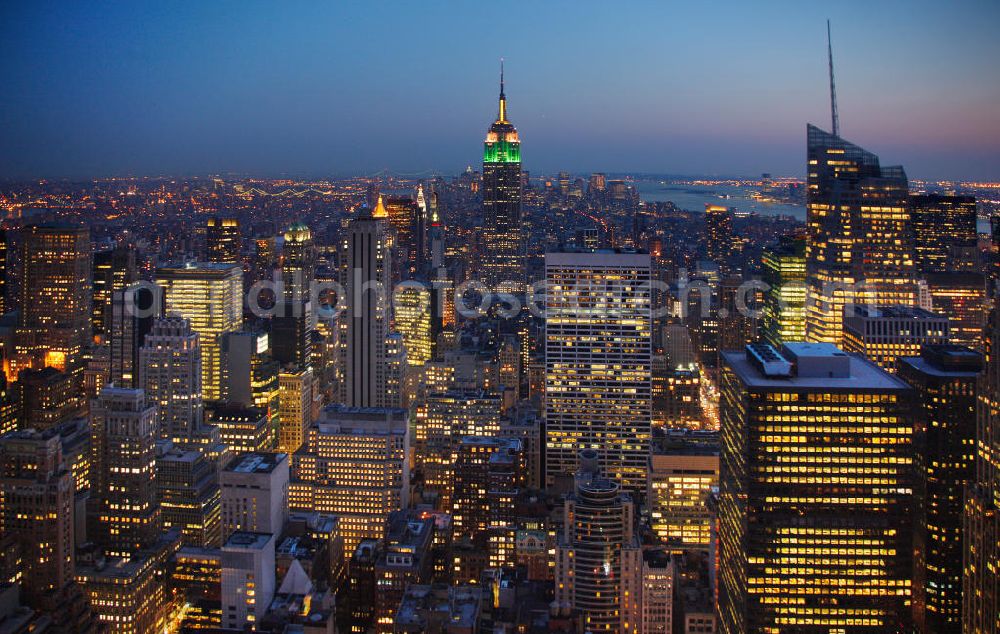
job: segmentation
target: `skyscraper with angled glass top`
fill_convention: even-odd
[[[483,172],[483,251],[481,259],[481,268],[484,283],[492,289],[499,289],[505,292],[524,290],[524,241],[521,223],[521,166],[520,143],[517,130],[507,118],[503,73],[501,68],[499,104],[497,119],[490,127],[484,143]]]

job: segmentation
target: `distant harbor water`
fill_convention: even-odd
[[[672,201],[678,208],[690,211],[704,211],[706,203],[734,208],[737,213],[751,213],[770,216],[790,216],[802,221],[806,218],[805,206],[760,201],[750,197],[751,190],[731,185],[701,185],[673,184],[656,181],[638,181],[636,187],[641,199],[648,202],[661,202]]]

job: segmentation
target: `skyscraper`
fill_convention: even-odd
[[[282,255],[282,276],[284,301],[290,303],[299,303],[310,299],[310,289],[315,273],[315,261],[316,257],[312,233],[306,225],[300,222],[291,225],[284,235],[284,243]]]
[[[202,352],[202,386],[206,400],[217,400],[221,398],[221,334],[241,329],[243,312],[242,279],[242,270],[238,265],[213,263],[191,263],[181,267],[160,268],[156,271],[157,283],[164,288],[166,313],[175,313],[189,320],[191,329],[199,335]]]
[[[921,273],[974,271],[978,268],[979,260],[977,228],[977,209],[975,197],[970,196],[955,196],[932,194],[909,196],[914,239],[915,263]]]
[[[156,496],[155,479],[156,406],[145,402],[143,390],[109,387],[104,388],[92,406],[92,459],[90,512],[94,541],[102,545],[110,556],[129,557],[153,546],[161,533],[161,510]]]
[[[143,389],[147,400],[156,406],[158,424],[157,437],[180,441],[190,440],[202,426],[204,414],[202,386],[202,352],[199,335],[192,331],[190,320],[174,316],[155,320],[139,352],[139,369],[137,386]]]
[[[524,238],[521,223],[521,164],[520,143],[516,129],[507,118],[507,107],[504,89],[503,69],[501,68],[499,107],[497,119],[489,128],[484,145],[483,172],[483,240],[484,252],[480,260],[484,283],[492,290],[523,292],[525,280],[524,261]]]
[[[917,394],[918,408],[915,499],[914,580],[915,625],[918,631],[938,634],[961,633],[964,494],[974,478],[976,390],[977,377],[982,367],[982,356],[968,348],[951,345],[926,345],[920,356],[901,357],[898,361],[898,375],[913,387]]]
[[[787,342],[780,353],[767,343],[748,346],[745,352],[724,352],[721,382],[721,441],[719,522],[719,611],[724,633],[778,631],[901,632],[909,628],[912,563],[914,425],[909,386],[863,358],[845,354],[831,344],[808,344]]]
[[[21,237],[21,278],[20,319],[18,324],[15,369],[53,367],[79,378],[82,384],[83,354],[90,342],[92,299],[92,255],[89,228],[59,224],[42,224],[24,227]]]
[[[705,237],[705,249],[706,259],[724,267],[735,251],[732,214],[727,207],[717,205],[705,204],[705,213],[706,230]]]
[[[18,570],[23,595],[29,601],[43,595],[60,590],[73,581],[74,567],[74,548],[73,511],[74,485],[71,471],[64,462],[58,430],[39,432],[32,430],[22,430],[0,437],[0,533],[13,539],[19,548],[22,565]]]
[[[345,308],[340,317],[342,385],[340,402],[357,407],[383,407],[393,404],[387,402],[388,390],[386,339],[388,332],[391,256],[385,224],[386,212],[380,197],[378,206],[372,211],[365,208],[350,223],[343,241],[340,256],[340,283],[346,295]]]
[[[140,285],[131,285],[124,289],[113,291],[111,298],[108,334],[110,369],[108,380],[116,386],[128,388],[141,387],[138,381],[140,370],[140,350],[156,319],[162,316],[163,306],[163,294],[161,289]]]
[[[634,576],[627,570],[625,550],[639,552],[634,525],[634,506],[631,497],[622,493],[618,483],[601,475],[597,450],[584,448],[579,459],[580,468],[575,477],[575,492],[565,500],[563,529],[559,536],[556,554],[556,601],[580,612],[586,631],[618,633],[634,631],[626,627],[624,606],[629,600],[623,591],[623,580]]]
[[[206,220],[205,247],[206,261],[215,263],[234,264],[241,264],[241,249],[242,243],[238,219],[213,216]]]
[[[546,372],[545,401],[546,438],[545,442],[546,486],[551,486],[557,476],[575,473],[580,449],[598,449],[603,473],[635,492],[645,488],[652,418],[651,373],[652,348],[651,325],[650,255],[608,251],[546,253],[546,315],[545,338]]]
[[[878,156],[810,124],[807,129],[807,241],[806,245],[807,293],[806,336],[809,341],[842,344],[844,306],[851,303],[916,304],[912,239],[909,227],[908,181],[902,167],[881,167]]]
[[[786,341],[800,341],[805,339],[806,270],[805,249],[805,238],[796,236],[784,236],[776,246],[765,248],[761,257],[763,272],[762,280],[769,286],[765,291],[762,320],[763,337],[769,343],[775,346],[780,346]]]
[[[949,323],[948,318],[914,306],[881,306],[857,305],[845,315],[843,326],[843,351],[851,353],[860,353],[889,372],[896,372],[896,358],[918,355],[923,345],[945,344],[949,342]]]
[[[1000,634],[1000,523],[1000,314],[997,309],[992,309],[984,338],[984,371],[979,378],[975,456],[975,474],[971,486],[967,489],[965,505],[962,610],[962,631],[989,634]]]

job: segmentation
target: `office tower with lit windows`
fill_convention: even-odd
[[[395,328],[402,335],[406,353],[407,365],[421,367],[433,356],[434,344],[434,330],[432,326],[432,289],[424,283],[410,280],[395,287],[393,304]]]
[[[190,440],[203,427],[204,409],[202,386],[202,350],[199,334],[193,331],[190,320],[180,317],[172,316],[154,320],[139,352],[138,386],[145,391],[146,400],[157,407],[158,438],[175,439],[179,442]]]
[[[913,195],[909,198],[914,245],[914,256],[916,267],[921,273],[976,271],[979,266],[979,258],[977,227],[977,207],[975,197],[937,194]]]
[[[282,371],[279,375],[279,404],[278,417],[279,421],[278,450],[290,455],[296,453],[305,440],[307,430],[312,421],[313,384],[314,380],[312,369],[308,367],[300,370],[290,368]]]
[[[163,316],[163,295],[160,289],[143,285],[130,285],[124,289],[114,291],[111,296],[110,307],[110,320],[108,326],[108,344],[110,368],[108,381],[119,387],[131,388],[142,387],[138,382],[140,371],[140,352],[155,320]]]
[[[717,205],[705,204],[705,253],[706,259],[724,267],[728,261],[737,250],[734,235],[732,214],[727,207]]]
[[[182,543],[187,546],[208,548],[220,546],[220,491],[217,468],[200,451],[171,448],[156,457],[156,481],[157,497],[161,510],[164,530],[175,528],[181,531]]]
[[[787,342],[780,352],[768,344],[748,345],[745,352],[724,352],[720,391],[721,436],[719,518],[719,611],[723,632],[803,631],[888,632],[908,631],[910,625],[912,570],[914,419],[911,387],[862,357],[845,354],[831,344]]]
[[[259,623],[270,607],[275,591],[275,550],[276,534],[241,530],[230,535],[223,546],[221,556],[221,582],[222,628],[235,631],[256,630]]]
[[[1000,633],[1000,530],[1000,353],[1000,315],[995,307],[990,314],[987,327],[984,332],[984,372],[979,376],[976,437],[973,480],[966,492],[965,503],[962,608],[962,631],[989,634]]]
[[[269,355],[269,337],[266,333],[251,331],[240,331],[223,334],[221,347],[223,376],[223,400],[229,404],[245,407],[258,407],[271,416],[273,424],[277,428],[279,376],[280,366]]]
[[[551,486],[557,476],[574,474],[580,449],[599,449],[602,472],[632,491],[645,489],[652,419],[651,386],[651,324],[650,255],[606,250],[591,252],[559,252],[546,254],[545,397],[545,444],[546,486]]]
[[[23,598],[32,603],[44,596],[57,592],[74,581],[74,485],[72,473],[65,463],[58,431],[20,430],[0,437],[0,533],[9,538],[17,545],[21,565],[17,569]]]
[[[242,241],[238,219],[213,216],[206,220],[205,231],[205,258],[207,262],[229,264],[241,264],[241,253]]]
[[[454,390],[445,392],[433,392],[426,395],[417,406],[413,441],[416,461],[423,471],[425,489],[436,492],[445,508],[450,508],[455,483],[454,478],[455,457],[458,445],[464,436],[494,437],[499,434],[501,411],[501,398],[494,393],[478,390]]]
[[[116,634],[139,634],[162,631],[167,622],[169,599],[163,573],[169,549],[160,548],[156,552],[134,556],[130,558],[95,558],[93,562],[78,563],[75,578],[93,607],[94,614],[109,632]]]
[[[780,347],[785,341],[800,341],[805,339],[806,282],[805,238],[797,236],[784,236],[777,245],[765,248],[761,257],[761,262],[763,271],[762,280],[767,286],[764,292],[764,301],[762,313],[762,328],[764,340],[774,346]]]
[[[917,430],[914,556],[914,618],[917,631],[961,634],[964,491],[973,482],[976,433],[976,382],[982,367],[982,356],[969,348],[952,345],[932,345],[924,347],[920,356],[901,357],[898,361],[898,375],[916,390],[919,411]]]
[[[265,409],[224,403],[211,408],[209,423],[218,429],[220,442],[224,443],[234,454],[273,451],[277,444],[276,432],[269,415]]]
[[[810,124],[807,129],[807,231],[806,254],[807,280],[806,337],[810,341],[842,345],[844,307],[852,303],[887,304],[916,304],[916,294],[907,177],[901,167],[881,167],[878,156]]]
[[[92,254],[89,228],[60,224],[28,225],[21,230],[21,249],[20,312],[13,369],[52,367],[69,374],[82,386],[83,354],[90,343],[92,304]]]
[[[691,549],[708,550],[711,541],[713,517],[708,505],[708,498],[719,483],[719,458],[717,450],[698,444],[681,443],[662,449],[654,450],[651,455],[647,479],[646,500],[650,515],[651,528],[669,549],[679,551]]]
[[[300,222],[292,225],[284,234],[284,242],[282,254],[282,267],[283,301],[291,304],[300,303],[310,299],[310,290],[315,274],[316,255],[312,232],[305,224]]]
[[[290,466],[287,454],[254,452],[236,456],[220,473],[221,503],[221,529],[223,544],[236,531],[262,532],[277,535],[281,533],[288,515]]]
[[[394,281],[412,278],[415,274],[419,273],[418,262],[422,260],[421,251],[423,247],[423,233],[425,229],[424,213],[426,209],[408,196],[403,197],[389,197],[384,200],[384,206],[387,212],[387,222],[395,231],[393,263],[396,268],[393,277]]]
[[[91,496],[88,505],[91,517],[89,523],[95,530],[87,532],[92,540],[103,546],[109,555],[127,558],[154,545],[162,533],[161,509],[158,503],[155,480],[157,405],[146,401],[142,389],[104,387],[97,400],[91,404],[92,438]]]
[[[521,183],[521,162],[520,143],[517,131],[507,117],[507,104],[504,89],[503,73],[501,68],[499,104],[497,119],[489,128],[484,145],[483,172],[483,225],[482,236],[484,251],[480,258],[480,269],[483,274],[483,281],[491,291],[498,290],[505,292],[523,292],[525,280],[524,259],[524,238],[521,217],[522,192]]]
[[[983,347],[983,332],[987,321],[989,305],[987,293],[987,279],[984,274],[977,272],[945,272],[941,273],[928,273],[922,276],[931,300],[930,310],[949,319],[950,343],[966,346],[981,352]]]
[[[179,267],[161,268],[156,271],[157,284],[164,288],[166,314],[176,314],[189,320],[192,330],[199,335],[202,357],[202,388],[205,400],[217,400],[221,398],[221,349],[220,338],[225,333],[241,329],[243,312],[242,281],[242,270],[238,265],[217,263],[192,263]]]
[[[113,294],[126,288],[137,280],[136,251],[132,246],[121,245],[115,247],[94,252],[92,263],[92,334],[96,340],[104,340],[108,333],[108,321],[110,317],[111,303]]]
[[[624,595],[623,579],[633,577],[626,564],[632,559],[626,551],[638,551],[638,542],[635,531],[634,504],[630,496],[622,492],[617,481],[601,476],[597,450],[583,449],[579,460],[580,468],[575,477],[575,491],[565,499],[564,519],[556,550],[556,586],[555,601],[578,612],[587,631],[616,633],[630,631],[625,616],[631,612],[622,605],[631,600]]]
[[[320,418],[309,428],[307,443],[292,456],[292,481],[288,503],[292,509],[334,514],[340,518],[344,539],[345,553],[352,553],[362,539],[380,539],[390,512],[408,507],[409,498],[409,427],[407,411],[401,409],[351,408],[331,404],[323,410]]]
[[[923,345],[945,344],[949,342],[949,320],[945,317],[914,306],[892,305],[882,306],[857,305],[844,317],[843,330],[843,351],[851,353],[860,353],[889,372],[896,372],[896,358],[919,355]]]
[[[387,343],[389,320],[389,301],[391,266],[390,238],[387,234],[386,223],[387,213],[379,197],[379,203],[374,210],[362,209],[357,217],[350,222],[340,250],[340,283],[346,295],[345,309],[341,315],[340,336],[342,387],[340,401],[348,406],[361,407],[384,407],[389,405],[389,391],[387,371]]]

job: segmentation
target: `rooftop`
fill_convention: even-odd
[[[759,365],[755,365],[744,351],[727,351],[721,353],[725,363],[748,387],[781,390],[906,390],[909,386],[903,381],[888,373],[872,362],[863,357],[845,353],[832,344],[786,343],[784,348],[793,358],[788,360],[799,365],[808,364],[809,370],[806,374],[766,375]],[[819,371],[828,363],[835,363],[838,371],[823,373]]]
[[[262,533],[243,531],[235,531],[226,542],[224,549],[260,550],[266,547],[268,543],[272,541],[274,537],[271,533]]]
[[[881,318],[920,319],[945,319],[945,317],[916,306],[902,305],[893,305],[875,306],[863,304],[856,304],[853,306],[854,316],[871,319]],[[850,317],[850,307],[845,307],[845,314]]]
[[[243,473],[271,473],[278,465],[287,460],[287,454],[283,453],[271,453],[253,452],[251,453],[241,454],[232,460],[225,470],[230,472]]]

